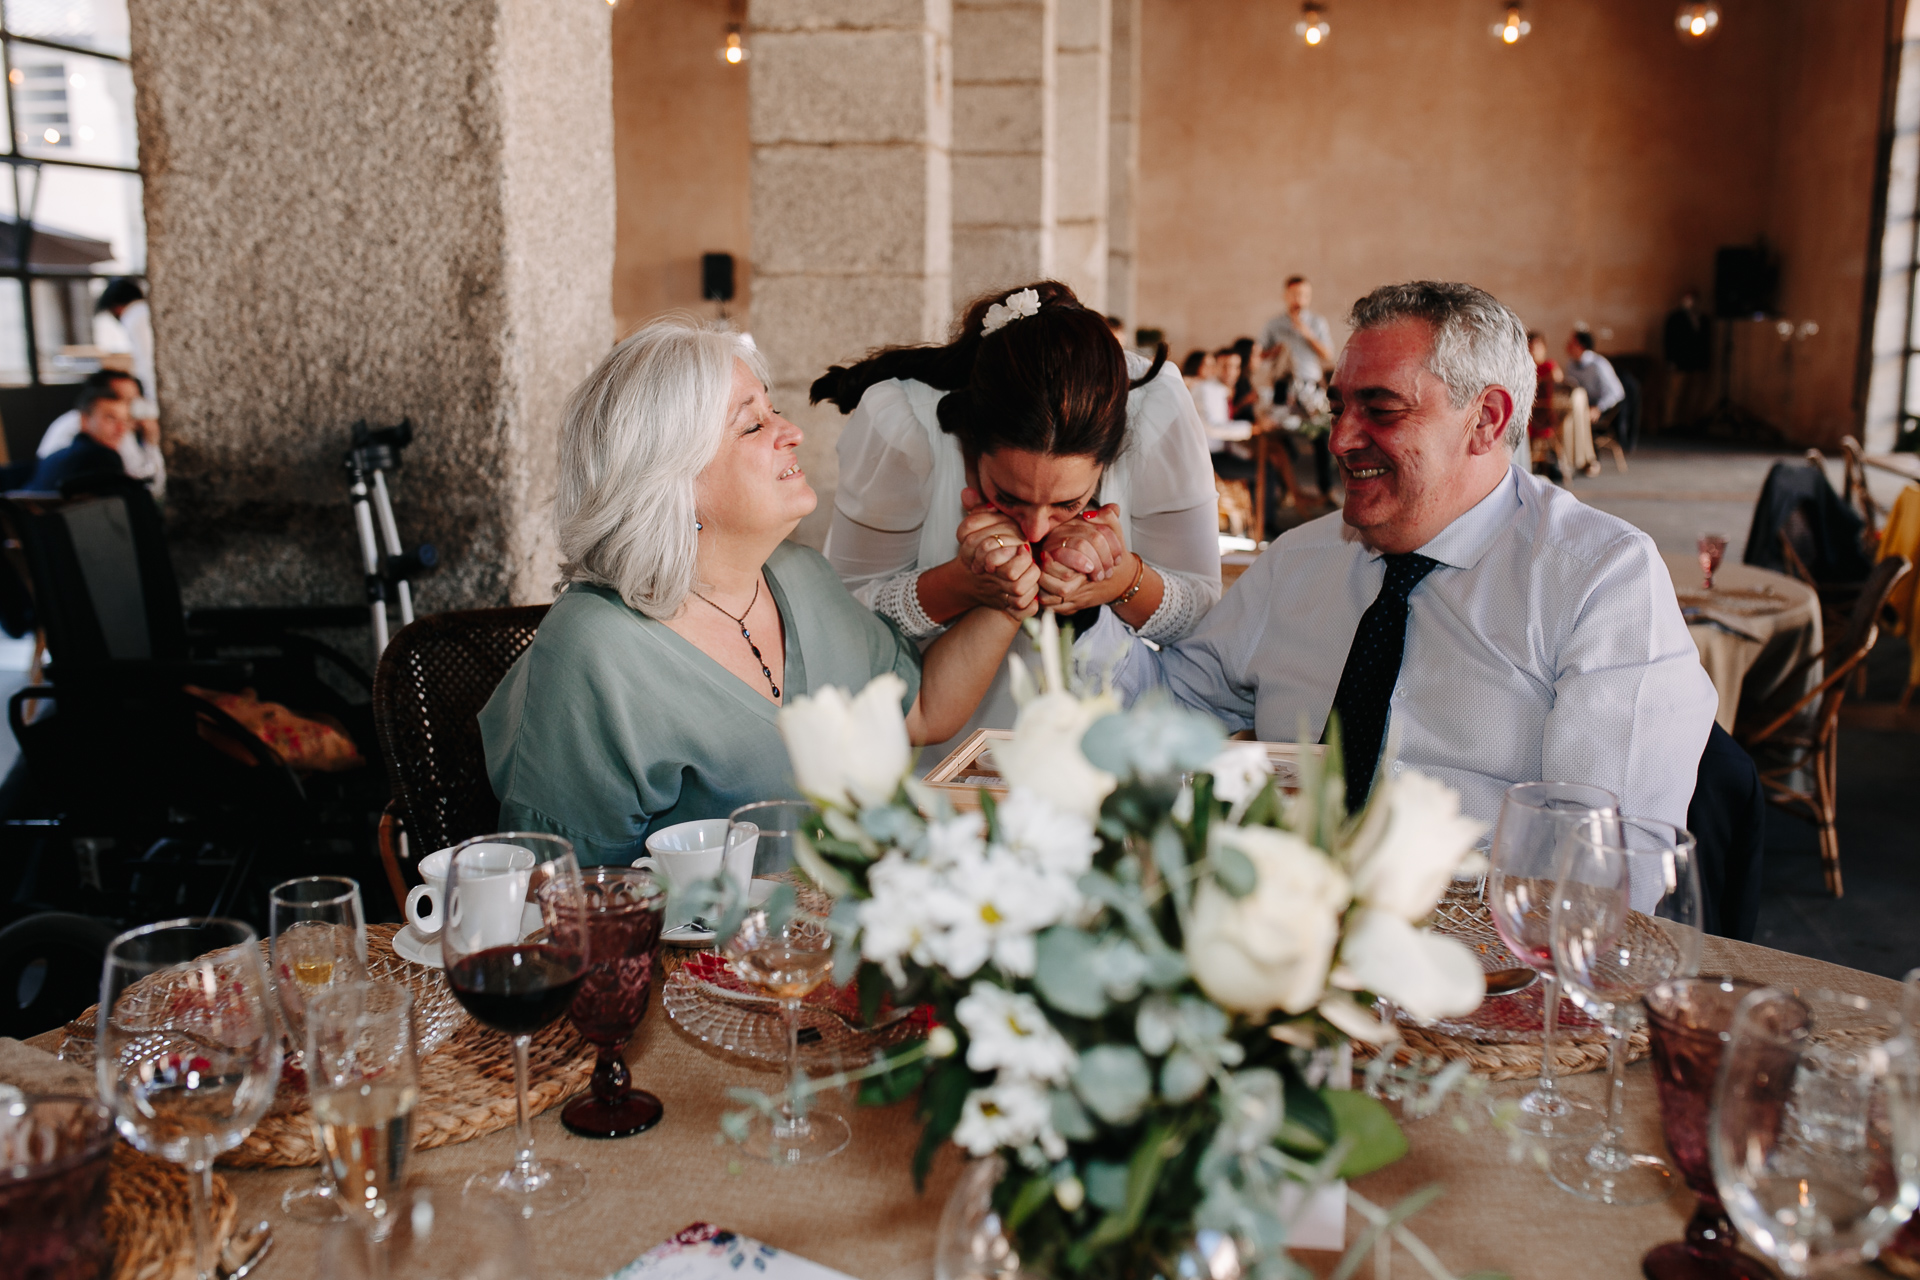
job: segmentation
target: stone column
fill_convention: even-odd
[[[946,0],[752,0],[750,94],[754,335],[772,367],[774,405],[808,431],[800,456],[821,503],[796,536],[816,547],[824,537],[833,497],[840,415],[830,407],[809,408],[807,386],[831,364],[845,362],[878,345],[932,340],[943,336],[951,320],[951,194],[949,147],[952,126],[951,13]]]
[[[957,306],[986,291],[1050,276],[1054,273],[1056,0],[957,0],[954,5],[953,290]]]
[[[1139,161],[1139,90],[1141,66],[1140,40],[1142,0],[1111,0],[1112,32],[1109,121],[1107,310],[1126,320],[1129,334],[1143,322],[1138,314],[1136,264],[1137,242],[1136,207]]]
[[[420,611],[550,599],[558,563],[550,521],[560,413],[567,393],[604,353],[612,337],[613,193],[608,6],[539,0],[144,0],[130,9],[157,363],[164,388],[173,551],[189,604],[352,603],[362,600],[358,552],[341,465],[351,421],[412,419],[417,438],[394,479],[402,538],[437,544],[443,567],[417,585]]]
[[[1108,302],[1109,106],[1110,100],[1111,0],[1059,0],[1056,81],[1057,168],[1056,175],[1055,274],[1075,289],[1085,306],[1105,310]]]

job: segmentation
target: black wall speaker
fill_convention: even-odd
[[[702,270],[702,295],[705,300],[727,302],[733,299],[735,292],[735,267],[733,255],[729,253],[703,253],[701,262]]]
[[[1714,294],[1714,314],[1721,318],[1746,318],[1771,312],[1774,308],[1778,274],[1777,268],[1762,248],[1751,246],[1731,246],[1718,249],[1715,255]]]

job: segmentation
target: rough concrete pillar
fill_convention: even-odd
[[[1111,0],[1112,28],[1109,122],[1107,310],[1124,318],[1130,331],[1143,323],[1138,313],[1136,264],[1137,244],[1136,204],[1139,164],[1139,89],[1141,65],[1140,38],[1143,0]]]
[[[1055,275],[1073,287],[1085,305],[1100,310],[1107,308],[1109,169],[1110,54],[1112,33],[1111,0],[1058,0],[1056,87],[1057,162],[1056,169]]]
[[[953,291],[959,304],[991,289],[1054,275],[1056,0],[957,0],[954,6]]]
[[[750,98],[754,336],[772,366],[774,405],[807,430],[800,457],[822,502],[796,536],[816,547],[824,537],[834,490],[839,413],[806,405],[808,384],[831,364],[855,358],[876,345],[939,339],[951,322],[951,194],[949,150],[952,126],[951,11],[946,0],[753,0]]]
[[[550,515],[562,401],[609,345],[613,215],[608,6],[531,0],[144,0],[130,9],[157,363],[164,386],[172,542],[189,604],[348,603],[362,599],[358,553],[341,466],[351,421],[412,419],[417,435],[394,485],[402,537],[439,546],[444,565],[418,585],[421,611],[550,599],[557,565]]]

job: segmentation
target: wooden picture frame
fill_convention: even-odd
[[[1003,798],[1008,790],[989,754],[994,743],[1011,739],[1013,733],[1004,730],[980,729],[971,734],[926,774],[923,780],[927,786],[946,795],[957,810],[972,811],[980,808],[980,793],[983,788],[997,800]],[[1320,755],[1325,749],[1316,744],[1272,743],[1257,743],[1265,749],[1282,791],[1297,791],[1299,762],[1304,754]]]

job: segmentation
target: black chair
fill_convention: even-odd
[[[84,915],[50,912],[26,917],[0,929],[0,1035],[21,1039],[60,1027],[97,1001],[101,971],[108,946],[118,931],[111,922]]]
[[[1765,824],[1765,795],[1757,765],[1736,740],[1716,723],[1712,726],[1697,772],[1696,785],[1688,812],[1688,828],[1696,838],[1703,902],[1703,927],[1706,933],[1751,943],[1755,935],[1762,891]]]

